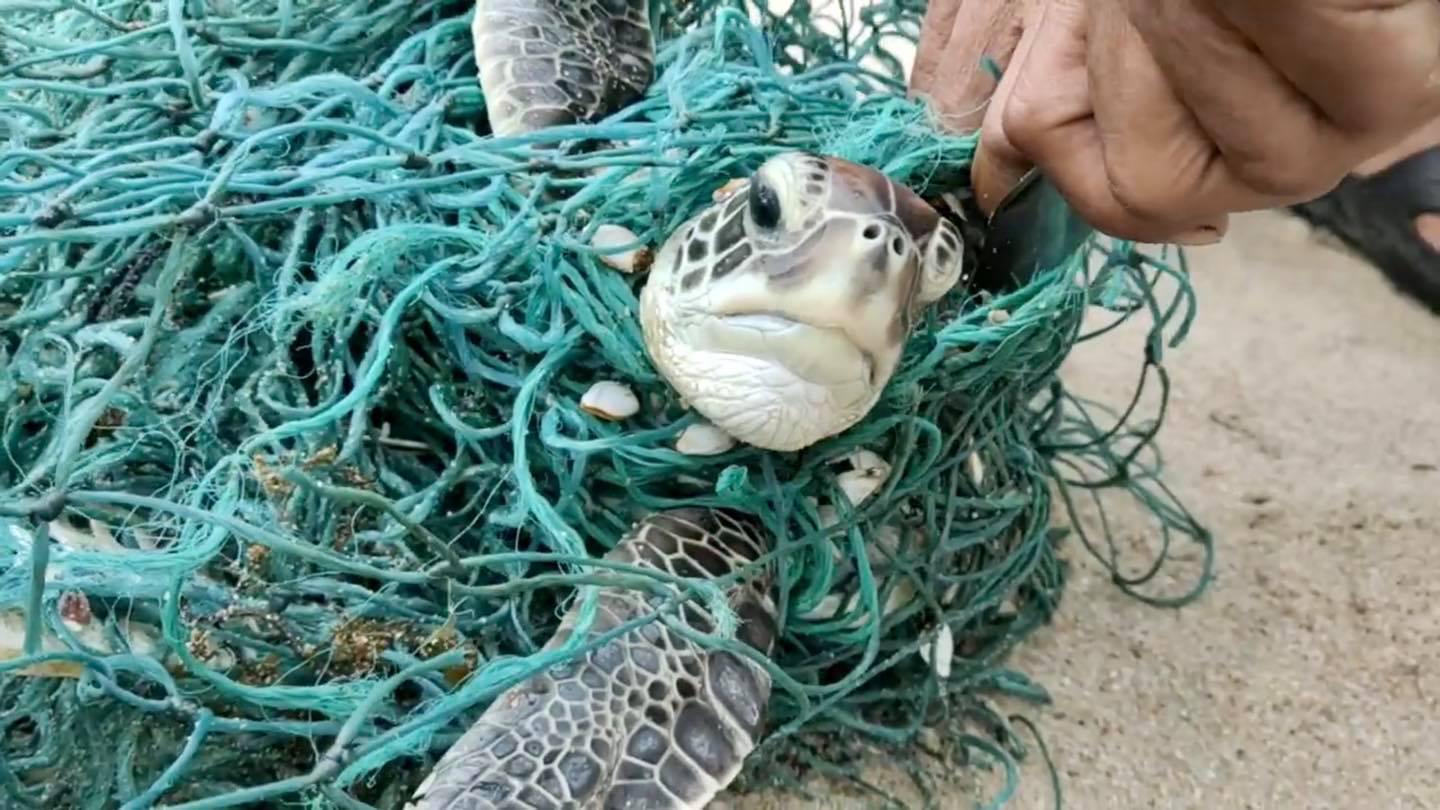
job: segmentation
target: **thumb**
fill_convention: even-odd
[[[999,123],[1001,104],[993,104],[988,110],[982,126],[971,166],[971,178],[976,203],[986,216],[990,216],[1001,201],[1020,181],[1033,165],[1009,140]]]

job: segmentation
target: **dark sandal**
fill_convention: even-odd
[[[1432,147],[1409,157],[1375,174],[1367,176],[1350,175],[1336,188],[1318,199],[1290,207],[1292,212],[1312,225],[1330,232],[1383,273],[1396,289],[1416,299],[1435,313],[1440,315],[1440,254],[1416,231],[1416,219],[1423,214],[1440,214],[1440,147]]]

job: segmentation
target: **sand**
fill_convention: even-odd
[[[1082,810],[1220,808],[1240,810],[1324,810],[1328,808],[1440,808],[1440,533],[1440,321],[1391,290],[1380,275],[1285,214],[1270,212],[1237,217],[1224,244],[1188,253],[1200,311],[1188,341],[1165,357],[1174,382],[1170,413],[1160,441],[1169,469],[1167,482],[1217,538],[1217,579],[1201,601],[1179,610],[1149,607],[1123,595],[1078,544],[1067,547],[1077,571],[1055,623],[1031,637],[1011,662],[1051,690],[1053,706],[1026,710],[1049,744],[1063,780],[1065,806]],[[1107,403],[1122,404],[1133,389],[1146,318],[1131,327],[1080,347],[1062,372],[1070,386]],[[1039,756],[1026,763],[1016,810],[1055,806]],[[763,795],[731,804],[741,808],[874,806],[874,802],[838,793],[822,803]],[[1132,541],[1154,541],[1152,526],[1127,511],[1116,522],[1117,534]],[[944,806],[969,809],[962,776]]]

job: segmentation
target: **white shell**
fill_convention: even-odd
[[[235,654],[227,647],[223,645],[219,645],[205,657],[205,663],[213,669],[221,671],[227,671],[235,667],[237,662]]]
[[[612,253],[623,246],[635,244],[638,238],[633,232],[621,226],[609,224],[600,224],[591,239],[591,246],[602,253],[598,258],[609,266],[626,273],[634,272],[639,265],[641,255],[647,252],[643,246]]]
[[[977,452],[972,451],[967,460],[967,467],[971,480],[977,488],[983,484],[985,473],[985,467]]]
[[[839,511],[834,505],[828,504],[817,507],[817,516],[821,527],[827,529],[836,525],[839,521]]]
[[[580,407],[588,413],[610,421],[618,421],[634,415],[639,412],[639,401],[633,391],[623,384],[611,381],[600,381],[591,386],[582,397]]]
[[[868,560],[873,568],[889,565],[899,551],[901,540],[901,533],[899,528],[892,524],[884,524],[875,529],[866,550]]]
[[[920,657],[926,662],[930,664],[937,677],[942,680],[946,679],[950,676],[954,653],[954,640],[953,633],[948,625],[941,625],[932,643],[919,648]]]
[[[840,611],[843,605],[843,598],[838,594],[833,593],[826,596],[812,609],[804,613],[801,617],[805,619],[821,621],[831,619]]]
[[[689,425],[676,440],[675,449],[683,454],[704,456],[721,454],[733,448],[736,443],[735,439],[714,425],[704,422]]]
[[[990,323],[997,326],[1007,323],[1010,319],[1010,313],[1006,310],[997,308],[990,311],[988,315],[988,319]]]
[[[864,607],[862,595],[857,591],[843,597],[837,593],[828,594],[815,607],[803,614],[802,618],[813,621],[822,621],[836,619],[844,612],[853,610],[857,612],[846,625],[849,629],[859,629],[869,620],[869,613]],[[881,606],[881,618],[890,616],[902,609],[918,596],[911,580],[905,578],[896,583]],[[921,655],[925,654],[924,647]]]
[[[857,506],[876,492],[885,483],[891,470],[891,465],[872,451],[860,450],[848,457],[853,469],[837,476],[837,483],[851,504]]]
[[[917,594],[911,580],[907,577],[900,580],[891,590],[885,603],[881,606],[882,617],[887,617],[897,612],[916,598]]]
[[[853,468],[859,470],[872,468],[883,469],[887,475],[891,467],[886,460],[872,451],[864,449],[859,449],[849,454],[846,458]]]

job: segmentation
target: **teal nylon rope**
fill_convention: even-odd
[[[974,140],[939,132],[905,90],[895,42],[916,38],[923,1],[875,2],[852,25],[827,21],[825,7],[800,0],[782,17],[749,2],[661,0],[652,5],[661,44],[657,81],[643,100],[601,122],[500,139],[483,133],[484,100],[475,81],[467,1],[352,0],[313,6],[288,0],[0,0],[0,633],[0,805],[44,808],[399,807],[429,766],[501,690],[601,642],[540,651],[564,612],[577,604],[587,626],[598,587],[648,589],[665,608],[636,622],[667,621],[685,598],[702,600],[724,619],[723,581],[692,582],[598,560],[644,511],[693,504],[749,509],[772,530],[783,638],[766,667],[776,683],[765,735],[736,788],[792,787],[814,773],[863,782],[864,757],[881,748],[934,800],[934,760],[998,763],[1006,781],[990,807],[1011,798],[1027,748],[992,698],[1046,702],[1045,689],[1005,664],[1005,655],[1051,617],[1064,591],[1066,536],[1112,571],[1117,588],[1159,607],[1187,604],[1210,582],[1213,541],[1164,483],[1156,441],[1168,397],[1165,351],[1182,341],[1196,310],[1182,261],[1106,240],[1013,293],[951,297],[926,313],[886,394],[863,424],[797,455],[738,448],[715,458],[679,455],[672,442],[694,419],[657,375],[644,352],[635,312],[641,276],[614,272],[589,245],[599,224],[623,225],[653,248],[725,183],[785,148],[829,153],[874,167],[928,195],[963,183]],[[1057,373],[1074,346],[1093,339],[1134,354],[1142,377],[1134,400],[1116,411],[1073,394]],[[874,498],[827,526],[817,504],[838,498],[837,464],[859,448],[881,454],[893,471]],[[1139,559],[1081,518],[1083,509],[1114,510],[1118,499],[1153,516],[1155,556]],[[578,407],[583,392],[600,378],[627,382],[645,406],[623,425],[597,421]],[[942,683],[918,653],[942,622],[956,635],[956,660]],[[1151,321],[1143,346],[1128,346],[1112,330],[1135,316]],[[755,657],[725,622],[703,642]],[[882,527],[902,527],[893,553],[872,557]],[[1178,566],[1190,582],[1177,593],[1160,588]],[[881,608],[905,587],[914,595],[888,614]],[[921,744],[927,728],[938,730],[942,752]]]

